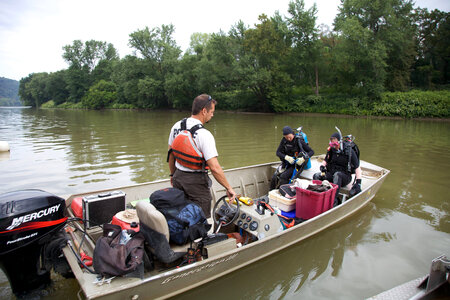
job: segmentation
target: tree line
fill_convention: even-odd
[[[438,101],[438,116],[449,117],[449,98],[450,68],[449,64],[450,32],[450,13],[414,7],[413,0],[341,0],[332,29],[324,25],[317,25],[317,5],[305,9],[304,0],[294,0],[289,3],[287,17],[276,12],[273,16],[259,15],[258,23],[251,27],[239,20],[227,33],[222,31],[213,34],[193,33],[189,48],[183,54],[173,37],[175,27],[171,25],[136,30],[129,35],[129,45],[135,53],[120,58],[112,43],[92,40],[84,42],[77,40],[63,47],[63,57],[70,67],[53,73],[33,73],[20,80],[19,94],[24,104],[33,106],[91,108],[189,109],[193,98],[200,93],[208,93],[220,102],[220,109],[273,112],[312,111],[360,114],[397,114],[388,109],[390,99],[399,93],[413,95],[405,100],[419,98],[420,105],[427,105],[431,101]],[[418,90],[445,90],[431,95]]]

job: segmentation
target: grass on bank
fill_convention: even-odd
[[[330,93],[324,93],[318,96],[299,93],[293,96],[293,100],[289,101],[286,112],[303,112],[320,113],[377,116],[394,116],[406,118],[421,118],[425,117],[436,118],[450,118],[450,90],[432,91],[427,91],[413,90],[408,92],[387,92],[383,93],[378,101],[371,101],[369,98],[361,96],[349,96],[348,94]],[[248,110],[248,107],[241,107],[242,103],[248,103],[248,101],[242,101],[240,93],[231,93],[218,98],[222,102],[221,109],[228,110]],[[84,109],[93,109],[86,100],[76,103],[66,102],[55,106],[54,100],[42,104],[41,108]],[[104,108],[109,109],[136,109],[132,104],[116,103],[118,102],[110,103],[105,102]]]

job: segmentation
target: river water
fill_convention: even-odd
[[[326,115],[245,114],[216,111],[214,118],[206,126],[215,136],[221,165],[226,169],[278,160],[274,153],[281,138],[281,128],[286,125],[303,127],[316,154],[325,153],[329,137],[338,125],[344,134],[353,134],[361,151],[361,158],[391,170],[390,174],[372,202],[361,211],[330,229],[270,257],[177,297],[176,299],[208,298],[225,299],[363,299],[428,273],[431,260],[441,254],[450,255],[450,172],[450,122],[442,121],[362,118]],[[168,133],[173,123],[190,113],[185,112],[46,110],[19,108],[0,108],[0,141],[9,141],[11,153],[0,153],[0,193],[29,188],[38,188],[61,196],[166,178],[169,173],[166,161]],[[46,290],[42,299],[76,299],[79,288],[74,279],[65,280],[55,275],[53,285]],[[6,277],[0,271],[0,299],[14,299]]]

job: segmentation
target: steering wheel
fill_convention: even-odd
[[[236,200],[237,206],[231,205],[225,200],[226,196],[226,195],[222,197],[215,203],[213,211],[213,219],[215,223],[219,226],[219,225],[223,227],[227,226],[231,224],[239,217],[240,213],[240,202],[237,198]],[[224,203],[223,204],[219,206],[219,205],[222,201]],[[219,219],[217,219],[217,214],[219,217]]]

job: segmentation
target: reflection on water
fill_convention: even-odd
[[[179,297],[249,298],[254,299],[292,299],[300,297],[307,299],[359,299],[371,296],[395,285],[422,275],[428,271],[431,259],[443,253],[449,256],[450,234],[448,188],[450,160],[450,123],[446,121],[428,121],[358,118],[335,116],[307,115],[237,114],[217,111],[213,119],[205,126],[215,135],[221,165],[227,169],[277,160],[275,152],[281,138],[282,126],[303,127],[316,154],[325,153],[329,137],[338,125],[344,134],[354,134],[363,159],[390,169],[390,174],[370,206],[348,220],[324,232],[282,252]],[[39,188],[59,195],[63,195],[116,187],[168,177],[169,172],[166,161],[168,133],[173,123],[189,114],[181,112],[107,111],[38,110],[26,109],[0,109],[0,140],[9,141],[11,151],[6,160],[0,160],[0,193],[27,188]],[[70,280],[66,291],[50,292],[48,299],[68,298],[76,299],[77,284]],[[0,273],[0,298],[10,298],[10,290],[5,278]],[[64,286],[64,281],[57,280],[56,286]]]
[[[345,256],[358,256],[360,243],[378,243],[379,238],[375,236],[366,239],[375,211],[374,204],[362,210],[361,214],[354,218],[313,237],[308,239],[281,252],[275,256],[271,256],[251,265],[240,271],[229,275],[208,286],[197,289],[176,297],[176,299],[191,299],[200,297],[210,290],[214,290],[216,294],[215,299],[292,299],[301,297],[303,299],[337,299],[336,291],[340,292],[342,288],[338,287],[343,283],[337,283],[336,278],[340,276],[340,272],[354,272],[348,269],[342,270]],[[311,291],[311,287],[324,282],[328,283],[324,286]],[[228,288],[237,284],[245,289],[236,288],[230,289]],[[356,265],[349,268],[358,269]]]
[[[423,275],[429,271],[430,259],[439,255],[450,245],[450,236],[434,230],[427,224],[402,213],[394,212],[388,217],[379,218],[377,205],[371,203],[355,216],[323,232],[285,250],[217,280],[207,285],[173,298],[179,300],[200,298],[206,295],[214,295],[214,300],[238,299],[364,299],[390,288]],[[423,241],[433,242],[433,247],[423,247]],[[431,253],[426,254],[425,248]]]
[[[5,191],[14,188],[41,187],[58,194],[65,194],[102,188],[106,186],[122,185],[143,182],[163,177],[167,174],[165,161],[167,148],[167,136],[161,133],[169,130],[161,126],[168,126],[166,116],[156,113],[145,113],[126,111],[97,112],[87,111],[22,110],[14,112],[8,111],[11,122],[6,124],[5,139],[9,140],[12,148],[8,171],[15,179],[14,187],[4,181],[0,185],[0,190]],[[37,175],[34,179],[31,173]],[[10,176],[4,172],[3,176]],[[7,120],[6,116],[2,120]]]

